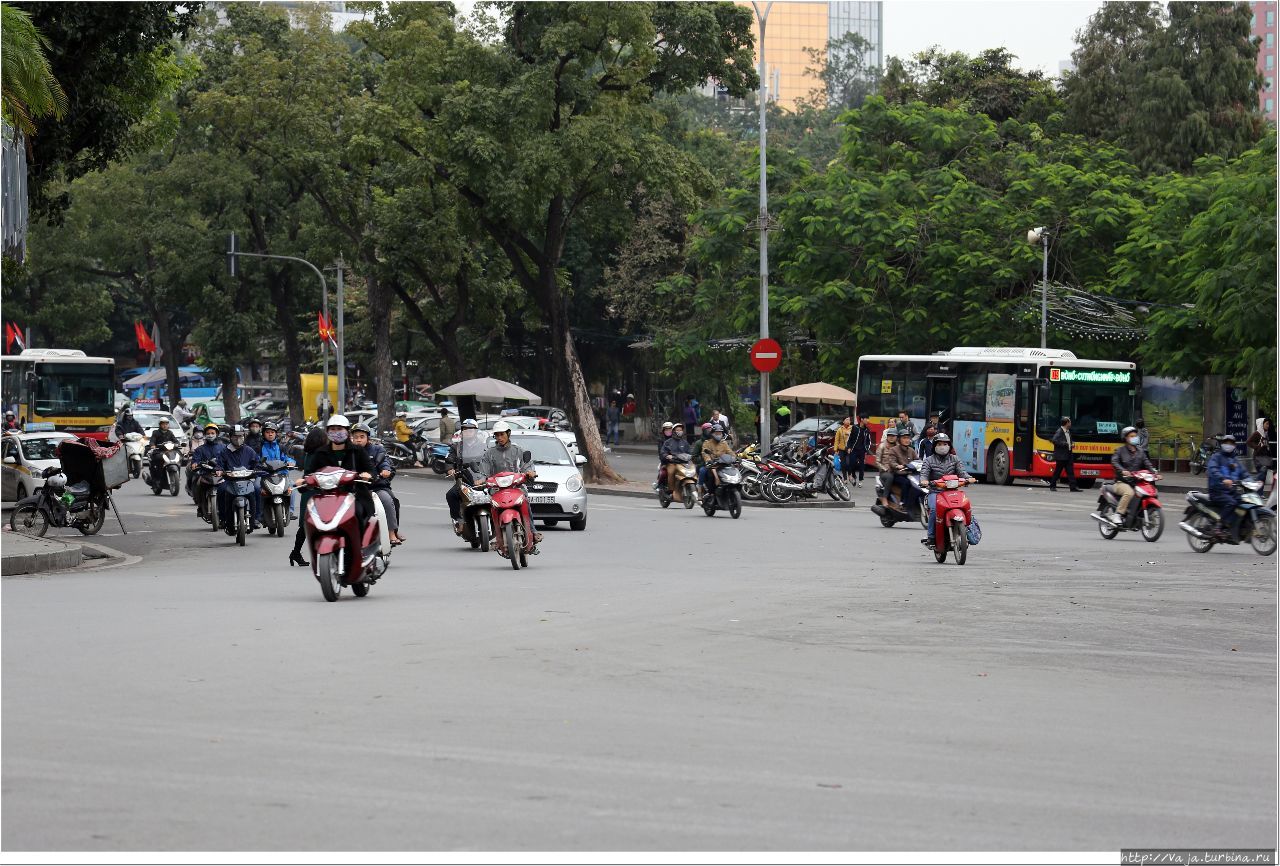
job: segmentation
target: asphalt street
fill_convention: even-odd
[[[2,581],[4,850],[1114,850],[1123,847],[1274,847],[1276,840],[1276,561],[1237,547],[1195,555],[1172,519],[1155,545],[1131,533],[1104,542],[1087,516],[1094,496],[982,485],[970,490],[985,536],[965,566],[936,564],[909,527],[880,528],[862,488],[854,510],[747,509],[738,522],[635,498],[593,496],[588,531],[551,530],[526,572],[463,546],[448,527],[441,479],[419,476],[397,481],[408,542],[368,598],[325,603],[310,572],[285,565],[289,542],[254,534],[244,550],[200,524],[186,498],[155,498],[133,482],[119,496],[129,536],[108,520],[99,541],[131,557],[109,568]],[[618,461],[632,479],[645,478],[654,461],[641,456]]]

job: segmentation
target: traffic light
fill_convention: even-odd
[[[238,250],[236,234],[233,232],[229,234],[227,245],[226,264],[228,274],[233,277],[237,276],[237,254]]]

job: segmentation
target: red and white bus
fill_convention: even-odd
[[[1138,367],[1133,362],[1079,359],[1070,351],[1029,348],[958,347],[931,355],[867,355],[858,361],[858,409],[876,433],[876,443],[885,425],[905,409],[919,433],[930,414],[936,413],[967,470],[986,477],[989,482],[1007,484],[1015,478],[1050,478],[1054,467],[1052,437],[1064,416],[1070,416],[1076,474],[1084,487],[1092,487],[1097,478],[1112,478],[1111,455],[1121,443],[1120,431],[1134,423],[1140,402]]]

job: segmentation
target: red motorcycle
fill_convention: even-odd
[[[527,555],[538,553],[532,526],[526,523],[525,510],[526,495],[522,485],[528,476],[522,472],[501,472],[487,478],[485,483],[491,494],[491,520],[496,542],[495,548],[500,555],[510,560],[513,570],[528,566]]]
[[[1090,515],[1099,525],[1099,531],[1104,539],[1111,540],[1121,531],[1140,531],[1145,541],[1154,542],[1160,538],[1164,528],[1163,512],[1155,482],[1162,477],[1145,469],[1132,474],[1131,483],[1135,491],[1135,503],[1129,507],[1131,511],[1136,507],[1136,513],[1130,521],[1130,515],[1119,515],[1120,523],[1111,519],[1117,512],[1119,497],[1112,482],[1103,485],[1098,500],[1098,510]]]
[[[314,574],[319,582],[325,601],[336,601],[343,586],[349,586],[357,597],[366,597],[372,585],[385,573],[390,557],[390,544],[384,537],[378,497],[373,497],[375,513],[361,530],[356,514],[356,498],[353,488],[356,483],[367,483],[354,472],[334,467],[327,467],[305,477],[302,483],[314,490],[308,502],[305,526]]]
[[[963,479],[955,475],[947,475],[931,483],[938,490],[935,506],[935,520],[933,553],[938,563],[945,563],[948,551],[952,553],[956,564],[961,565],[966,563],[968,549],[971,543],[976,544],[980,537],[980,531],[972,516],[970,501],[962,488],[973,479]]]

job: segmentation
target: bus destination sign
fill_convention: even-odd
[[[1132,380],[1132,371],[1123,370],[1055,368],[1049,369],[1049,378],[1051,382],[1075,382],[1105,384],[1130,384]]]

